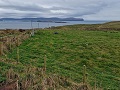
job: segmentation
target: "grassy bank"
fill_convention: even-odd
[[[87,82],[91,84],[93,86],[95,81],[99,87],[115,89],[116,90],[120,88],[119,86],[120,82],[120,32],[118,31],[99,31],[101,30],[95,31],[91,30],[89,31],[85,30],[81,30],[79,29],[83,26],[77,25],[76,26],[72,26],[60,27],[52,29],[48,29],[42,30],[37,31],[34,36],[23,42],[19,47],[19,54],[20,56],[19,63],[15,63],[17,59],[17,48],[15,48],[12,52],[8,53],[6,57],[3,56],[2,58],[7,58],[7,59],[0,62],[0,65],[1,73],[3,73],[10,67],[12,67],[16,72],[20,73],[19,71],[27,68],[28,67],[35,67],[40,68],[44,66],[44,60],[46,57],[46,70],[47,74],[56,74],[70,79],[75,82],[79,82],[78,83],[82,82],[83,74],[83,65],[87,65]]]

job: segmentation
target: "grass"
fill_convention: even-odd
[[[119,83],[120,85],[120,32],[118,31],[94,31],[80,30],[78,29],[82,26],[79,25],[73,26],[58,27],[54,29],[52,29],[40,30],[36,32],[34,36],[23,42],[19,47],[20,54],[19,61],[20,63],[16,64],[12,64],[12,63],[17,61],[17,48],[15,48],[12,52],[7,54],[7,58],[9,59],[4,62],[0,62],[0,72],[2,73],[8,69],[9,67],[13,67],[18,72],[23,69],[30,66],[35,67],[40,67],[38,68],[44,67],[44,59],[46,56],[46,70],[47,74],[55,74],[66,77],[70,79],[75,82],[79,82],[78,83],[82,82],[83,74],[83,65],[87,65],[87,82],[91,84],[93,87],[95,79],[97,82],[97,86],[102,86],[102,87],[107,89],[108,87],[116,90],[120,88]],[[55,34],[56,31],[59,34]],[[8,62],[13,62],[11,63],[6,63]]]

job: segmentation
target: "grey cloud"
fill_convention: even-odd
[[[43,12],[48,10],[46,9],[45,8],[34,5],[0,5],[0,8],[6,9],[10,9],[24,11],[42,11]]]
[[[13,0],[0,0],[0,17],[8,17],[7,15],[9,14],[9,17],[41,17],[84,17],[86,19],[98,19],[98,16],[102,18],[100,19],[104,19],[105,15],[107,17],[111,17],[108,19],[117,19],[114,17],[118,17],[116,18],[120,19],[119,16],[120,12],[119,7],[120,9],[120,4],[119,0],[83,0],[49,0],[19,0],[21,1]],[[113,12],[115,13],[112,13]]]

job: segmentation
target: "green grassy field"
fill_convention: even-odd
[[[91,84],[93,86],[96,79],[97,83],[97,86],[101,86],[104,88],[110,88],[116,90],[120,88],[120,37],[120,32],[118,31],[93,31],[81,30],[77,29],[81,26],[78,25],[76,26],[68,26],[56,29],[52,29],[40,30],[36,32],[34,36],[23,42],[19,47],[20,53],[20,57],[19,62],[21,63],[16,64],[17,55],[16,52],[16,48],[10,53],[9,53],[5,56],[6,60],[0,62],[0,67],[1,71],[0,72],[3,73],[10,67],[14,68],[15,71],[19,72],[19,70],[25,69],[25,68],[30,66],[35,67],[40,67],[40,68],[44,66],[44,59],[46,55],[47,69],[47,74],[56,74],[70,79],[75,82],[79,82],[78,83],[82,82],[83,70],[83,65],[86,65],[87,69],[87,82]],[[56,31],[59,34],[55,34]]]

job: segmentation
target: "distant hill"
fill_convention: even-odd
[[[67,18],[59,18],[55,17],[51,18],[46,18],[40,17],[42,18],[1,18],[0,21],[17,21],[15,20],[20,21],[42,21],[40,22],[44,21],[48,21],[46,22],[53,21],[84,21],[84,19],[82,18],[73,18],[75,17]]]
[[[61,20],[66,21],[84,21],[84,19],[82,18],[64,18]]]

